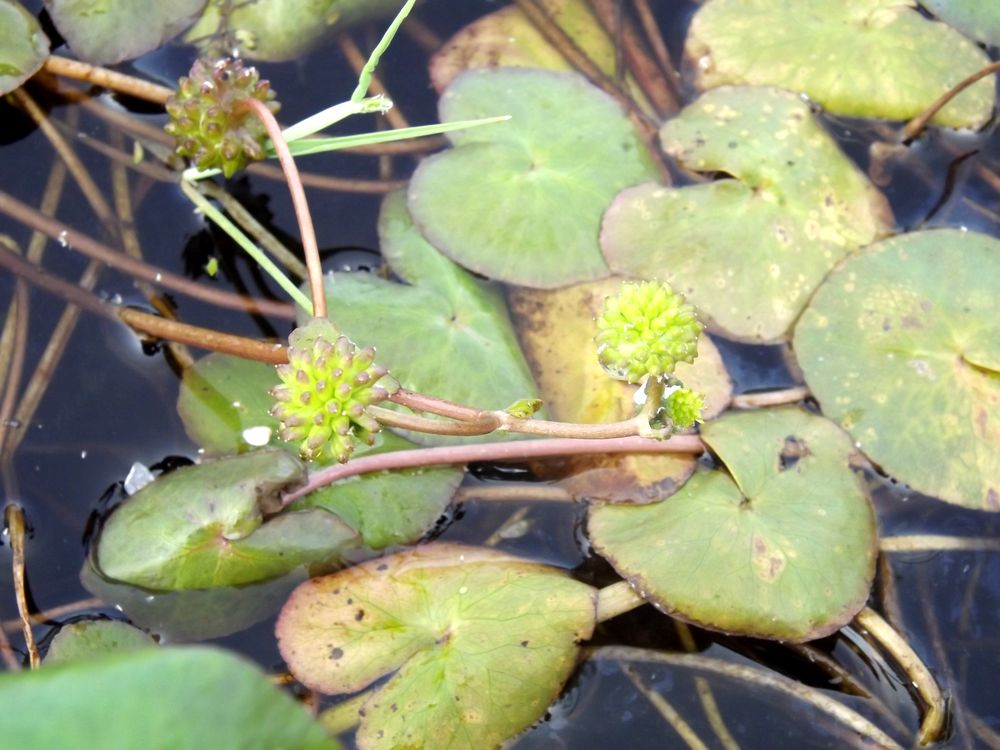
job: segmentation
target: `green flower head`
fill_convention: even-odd
[[[686,388],[677,388],[665,399],[664,406],[667,416],[676,428],[685,429],[692,427],[697,423],[703,422],[702,413],[705,407],[704,397],[699,393]]]
[[[597,319],[598,332],[595,339],[601,364],[612,376],[630,383],[638,383],[648,376],[661,377],[670,375],[679,362],[691,363],[697,355],[697,341],[703,327],[697,319],[693,308],[665,283],[648,281],[639,283],[624,283],[618,295],[606,299],[602,313]]]
[[[371,445],[381,425],[365,408],[384,400],[399,387],[384,368],[373,364],[375,353],[373,348],[360,349],[344,336],[333,337],[322,328],[334,329],[330,322],[315,320],[292,334],[288,351],[289,362],[276,368],[282,383],[271,390],[277,402],[270,413],[281,422],[279,436],[283,441],[300,443],[300,456],[309,461],[331,457],[346,463],[358,440]]]
[[[223,59],[213,64],[202,60],[195,61],[188,76],[180,79],[176,93],[167,100],[166,107],[170,120],[164,129],[177,140],[176,151],[200,169],[220,168],[227,178],[245,166],[249,161],[263,159],[267,132],[257,116],[241,104],[252,97],[264,102],[274,114],[280,109],[268,82],[260,79],[256,68],[244,65],[239,59]]]

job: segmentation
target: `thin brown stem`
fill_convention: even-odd
[[[680,75],[673,64],[670,54],[659,28],[648,0],[634,0],[633,4],[640,22],[653,54],[660,68],[665,84],[670,90],[675,104],[680,101],[679,83],[681,79]]]
[[[400,141],[363,145],[342,149],[342,153],[351,153],[377,156],[390,155],[420,155],[441,149],[448,145],[447,139],[443,136],[427,136]]]
[[[284,173],[291,196],[300,232],[307,269],[314,316],[320,318],[327,318],[327,308],[321,259],[312,219],[304,189],[295,161],[282,134],[282,129],[270,110],[262,101],[249,97],[244,104],[256,115],[265,126]]]
[[[464,464],[477,461],[503,461],[571,455],[603,453],[701,453],[704,448],[700,439],[695,436],[678,435],[663,441],[634,437],[601,440],[571,439],[553,439],[514,441],[468,445],[448,446],[391,452],[357,458],[348,463],[325,468],[311,474],[305,486],[284,496],[283,502],[287,504],[315,490],[345,478],[378,471],[453,464]]]
[[[403,32],[428,54],[435,52],[442,47],[444,40],[432,29],[419,18],[415,14],[411,14],[401,28]]]
[[[738,409],[752,409],[796,403],[810,397],[810,391],[805,385],[791,388],[742,394],[732,398],[732,407]]]
[[[996,61],[961,81],[940,97],[923,112],[907,123],[901,134],[901,139],[905,144],[914,139],[922,132],[933,117],[954,98],[967,88],[981,79],[1000,71],[1000,61]]]
[[[35,613],[29,613],[29,619],[32,624],[37,625],[56,620],[67,615],[74,614],[89,609],[95,609],[106,605],[101,598],[89,598],[72,602]],[[0,630],[7,631],[13,631],[21,627],[21,619],[3,621],[0,625]]]
[[[537,483],[498,485],[492,483],[488,485],[482,484],[464,486],[459,488],[453,498],[454,502],[475,502],[479,501],[488,502],[553,502],[564,503],[575,502],[574,497],[566,490],[555,485],[541,485]]]
[[[43,69],[52,74],[85,82],[122,93],[157,104],[163,105],[174,92],[169,88],[125,74],[79,61],[51,54],[45,61]]]
[[[136,162],[133,154],[116,148],[95,137],[80,133],[77,137],[77,142],[85,147],[97,152],[114,162],[122,165],[131,170],[160,182],[176,183],[178,179],[178,173],[148,159]]]
[[[277,343],[269,343],[187,324],[153,315],[131,308],[119,308],[116,313],[122,321],[133,329],[167,341],[181,342],[202,349],[230,354],[246,359],[274,364],[287,363],[287,353],[285,347]]]
[[[0,400],[0,456],[6,455],[7,437],[11,432],[14,422],[12,421],[23,374],[28,332],[29,306],[28,286],[23,279],[18,279],[15,285],[14,299],[9,309],[11,315],[15,316],[13,339],[11,353],[3,396]]]
[[[302,172],[300,176],[302,184],[309,187],[338,192],[373,194],[387,194],[408,185],[406,180],[358,179],[343,178],[306,172]],[[248,166],[247,171],[269,179],[280,181],[285,179],[281,169],[269,164],[258,162]]]
[[[369,406],[368,410],[382,425],[394,428],[410,430],[430,434],[461,436],[475,436],[487,434],[496,430],[498,423],[492,419],[487,419],[480,422],[462,421],[448,421],[428,418],[415,415],[407,414],[376,406]]]
[[[866,607],[854,618],[857,626],[866,631],[883,648],[888,652],[914,685],[925,705],[925,711],[920,727],[919,740],[922,746],[938,741],[944,733],[947,715],[945,699],[936,680],[906,640],[872,609]]]
[[[128,274],[214,305],[265,315],[272,315],[294,320],[295,315],[293,307],[289,304],[248,297],[206,287],[173,273],[123,255],[82,233],[54,219],[49,218],[5,192],[0,191],[0,213],[7,215],[71,248]]]
[[[449,418],[462,421],[479,422],[489,417],[489,412],[406,389],[401,388],[389,397],[393,402],[406,407],[416,412],[430,413]]]
[[[10,502],[5,508],[4,515],[12,553],[12,565],[16,599],[18,610],[22,625],[22,631],[29,657],[29,664],[32,669],[40,667],[40,657],[30,622],[26,588],[25,567],[25,525],[23,512],[20,506]]]
[[[25,260],[16,254],[7,250],[0,249],[0,266],[4,267],[36,286],[92,313],[113,319],[115,315],[112,307],[79,287],[52,275],[40,267]]]
[[[723,718],[709,681],[705,677],[695,676],[694,683],[702,708],[721,746],[726,750],[739,750],[739,744],[732,735]],[[674,619],[673,624],[684,651],[690,654],[699,651],[689,626],[684,622]]]
[[[647,700],[676,733],[690,750],[709,750],[709,746],[704,743],[678,710],[669,702],[667,698],[645,683],[634,666],[627,663],[621,663],[622,671],[634,686]]]

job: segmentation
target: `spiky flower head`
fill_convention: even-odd
[[[703,422],[702,413],[705,407],[704,397],[698,392],[685,388],[677,388],[670,393],[664,402],[664,408],[667,416],[676,428],[685,429],[692,427],[697,423]]]
[[[359,440],[372,445],[381,425],[366,409],[384,400],[399,387],[384,368],[374,364],[375,350],[370,347],[360,350],[347,337],[340,335],[328,320],[314,320],[292,333],[288,350],[288,363],[276,367],[281,383],[270,391],[277,402],[270,413],[280,421],[279,436],[283,441],[299,443],[300,455],[308,461],[331,457],[346,463]]]
[[[659,377],[670,375],[679,362],[692,363],[697,354],[697,341],[703,327],[696,317],[694,309],[666,283],[648,281],[639,283],[624,283],[618,295],[605,299],[604,308],[597,320],[598,332],[595,339],[601,364],[614,377],[633,383],[638,383],[648,376]]]
[[[243,65],[240,59],[226,58],[213,63],[199,59],[193,65],[188,76],[180,78],[177,92],[167,100],[166,109],[171,119],[164,129],[177,140],[176,152],[189,160],[200,169],[219,168],[227,178],[251,161],[264,159],[267,134],[262,122],[243,103],[254,97],[265,104],[275,114],[280,107],[268,82],[260,79],[256,67]]]

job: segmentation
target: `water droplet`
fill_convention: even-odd
[[[67,231],[63,230],[58,234],[57,240],[61,246],[65,248],[69,246],[67,238]]]
[[[82,459],[86,459],[88,453],[86,450],[82,450],[80,454],[80,458]]]
[[[461,596],[462,595],[468,592],[468,587],[464,586],[463,586],[459,588],[458,592]]]
[[[131,496],[149,484],[154,481],[154,476],[146,466],[136,461],[132,465],[123,484],[123,487],[126,493]]]
[[[11,418],[3,421],[3,427],[10,429],[17,429],[22,427],[22,422],[15,418]]]
[[[250,446],[259,447],[267,445],[270,441],[272,434],[272,429],[265,425],[261,425],[248,428],[242,431],[242,439]]]

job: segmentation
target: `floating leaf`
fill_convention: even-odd
[[[408,544],[417,541],[434,525],[446,508],[464,473],[460,467],[438,467],[365,474],[320,489],[295,502],[289,509],[323,508],[335,514],[358,531],[365,545],[374,549],[381,549],[392,544]],[[200,359],[185,370],[178,399],[178,410],[189,436],[207,450],[220,453],[232,452],[252,447],[249,441],[271,440],[271,444],[285,446],[293,455],[297,450],[274,437],[277,421],[267,413],[274,402],[268,391],[279,382],[273,366],[215,352]],[[377,435],[374,447],[359,445],[355,456],[415,448],[415,444],[384,430]],[[443,267],[427,275],[441,284],[448,270]],[[473,280],[459,270],[461,277],[472,291],[479,288]],[[442,258],[442,262],[454,267],[453,263]]]
[[[853,447],[847,435],[831,422],[795,407],[774,410],[727,414],[703,427],[702,436],[730,472],[699,470],[675,495],[663,502],[644,506],[600,505],[592,508],[587,528],[595,548],[646,597],[666,613],[715,630],[781,640],[804,641],[828,635],[849,621],[867,600],[877,552],[875,517],[862,485],[847,464]]]
[[[615,272],[668,282],[729,336],[760,341],[783,337],[825,275],[841,258],[890,230],[892,218],[886,201],[813,118],[807,105],[791,93],[769,88],[723,87],[706,93],[660,130],[664,148],[684,166],[700,172],[724,172],[734,177],[676,189],[648,183],[621,192],[605,215],[601,241],[607,262]]]
[[[440,92],[461,72],[477,68],[502,66],[507,67],[540,68],[564,72],[572,71],[573,67],[516,5],[510,5],[483,16],[466,26],[445,43],[431,58],[429,69],[432,84]],[[609,77],[614,77],[616,56],[614,44],[585,0],[541,0],[538,5],[560,29]],[[641,98],[635,85],[629,79],[629,88]]]
[[[50,642],[44,661],[46,666],[67,662],[101,657],[116,652],[130,651],[157,645],[156,641],[145,632],[124,622],[104,619],[88,619],[69,623],[61,627]]]
[[[41,68],[49,52],[49,41],[34,16],[24,9],[20,3],[13,0],[0,0],[0,96],[14,90]]]
[[[857,3],[840,0],[798,0],[794,3],[769,0],[709,0],[692,19],[684,51],[695,73],[695,84],[702,90],[726,84],[772,85],[806,94],[833,114],[898,120],[913,118],[961,80],[989,64],[989,58],[977,46],[951,28],[924,18],[909,0],[863,0]],[[993,80],[984,80],[970,87],[936,115],[933,123],[954,127],[980,128],[991,118],[995,97]]]
[[[463,467],[439,467],[377,472],[346,479],[312,492],[291,505],[290,509],[322,508],[334,513],[358,532],[366,546],[378,550],[393,545],[412,544],[425,535],[444,514],[464,475]],[[378,449],[368,454],[413,448],[415,445],[385,430]]]
[[[403,0],[256,0],[252,2],[232,4],[227,16],[221,12],[225,0],[213,0],[206,7],[203,15],[186,35],[186,41],[205,43],[225,32],[235,40],[242,56],[252,59],[272,61],[285,61],[297,58],[344,31],[350,25],[391,15],[400,9]]]
[[[269,390],[280,383],[273,365],[225,354],[213,353],[199,359],[184,370],[177,403],[178,412],[191,439],[208,452],[221,454],[241,452],[272,442],[278,442],[273,436],[277,433],[278,421],[268,413],[274,402]]]
[[[491,550],[435,543],[374,561],[305,583],[293,592],[276,625],[279,647],[292,673],[308,687],[329,694],[352,693],[387,675],[394,675],[364,703],[358,735],[359,747],[491,748],[516,735],[542,716],[576,665],[577,642],[590,636],[595,622],[595,590],[554,569]]]
[[[1000,6],[993,0],[922,0],[921,4],[941,19],[969,36],[989,45],[1000,45]]]
[[[963,506],[1000,511],[1000,337],[998,293],[1000,289],[1000,241],[983,235],[952,230],[936,230],[903,235],[873,246],[867,251],[847,261],[821,286],[795,331],[794,348],[807,382],[826,414],[850,432],[861,450],[890,474],[920,491]]]
[[[455,148],[424,160],[415,172],[409,188],[408,205],[419,228],[435,247],[462,265],[491,278],[537,288],[552,288],[609,275],[597,243],[600,217],[614,195],[624,187],[657,177],[653,162],[627,117],[615,102],[577,75],[525,69],[483,69],[466,72],[455,79],[440,98],[441,121],[509,114],[511,121],[448,134]]]
[[[514,289],[510,294],[511,310],[519,331],[523,347],[537,379],[544,400],[554,418],[572,422],[597,423],[627,419],[635,413],[635,387],[609,377],[599,363],[594,338],[597,333],[596,317],[601,311],[605,298],[619,292],[622,279],[607,279],[553,291]],[[664,455],[609,455],[597,457],[585,457],[561,461],[555,470],[565,477],[563,483],[572,492],[581,496],[630,501],[652,501],[670,494],[691,474],[696,464],[695,457]],[[675,373],[686,385],[704,393],[707,398],[706,418],[714,417],[726,408],[731,398],[732,386],[718,351],[706,335],[699,342],[699,355],[692,366],[681,362]]]
[[[106,577],[157,590],[200,589],[244,584],[276,577],[304,564],[334,562],[348,546],[357,545],[356,533],[331,513],[319,510],[280,514],[263,523],[263,513],[278,510],[280,492],[305,482],[305,470],[301,463],[282,449],[272,448],[179,469],[145,487],[112,513],[102,529],[97,552],[97,567]]]
[[[45,5],[56,27],[79,57],[93,63],[108,64],[134,58],[158,47],[192,24],[205,5],[205,0],[159,0],[153,3],[143,0],[45,0]]]
[[[79,579],[86,590],[109,605],[127,613],[132,622],[160,638],[162,642],[189,642],[221,637],[242,631],[275,614],[295,587],[309,576],[301,567],[281,577],[253,584],[198,590],[162,591],[155,592],[106,578],[93,568],[92,559],[84,561]]]
[[[412,225],[401,194],[393,194],[384,203],[379,225],[383,248],[392,268],[407,284],[398,284],[366,273],[340,273],[326,286],[331,319],[356,343],[376,346],[378,362],[386,366],[403,387],[486,409],[502,409],[518,399],[536,397],[536,387],[522,355],[499,288],[475,279],[425,241]],[[458,439],[406,432],[406,437],[423,444],[453,442]]]
[[[245,660],[220,650],[200,647],[142,649],[98,659],[73,662],[32,671],[0,674],[0,701],[4,708],[4,744],[12,748],[59,748],[65,750],[92,748],[143,748],[149,750],[175,750],[187,748],[212,748],[216,750],[246,750],[254,748],[294,748],[298,750],[334,750],[338,747],[292,698],[271,684],[261,672]]]

